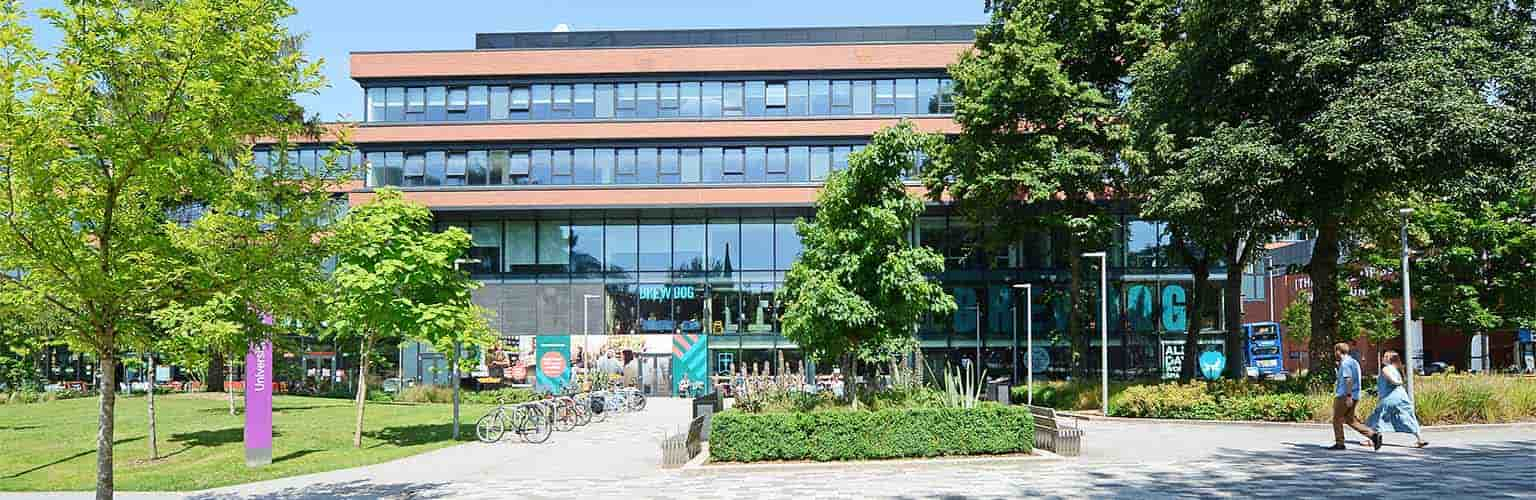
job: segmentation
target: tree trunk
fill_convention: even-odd
[[[1225,375],[1229,378],[1241,378],[1245,375],[1246,353],[1246,340],[1242,328],[1243,320],[1242,277],[1247,265],[1251,262],[1255,252],[1252,246],[1255,242],[1234,238],[1228,244],[1226,249],[1227,271],[1227,278],[1223,284],[1223,314],[1226,324],[1226,351],[1227,365]],[[1266,267],[1265,272],[1270,272]]]
[[[234,399],[234,391],[228,387],[233,380],[233,370],[225,368],[224,373],[225,377],[221,381],[221,386],[225,386],[223,390],[227,393],[228,411],[231,416],[237,415]]]
[[[1082,260],[1080,253],[1080,247],[1076,235],[1068,235],[1068,255],[1070,275],[1069,292],[1069,321],[1068,330],[1072,348],[1070,364],[1072,372],[1080,378],[1086,377],[1089,371],[1086,362],[1087,341],[1088,333],[1083,331],[1081,319],[1083,315],[1079,308],[1082,294],[1083,279]]]
[[[221,382],[225,380],[226,367],[224,357],[219,353],[215,352],[210,356],[206,375],[204,378],[206,392],[225,392]],[[221,383],[217,386],[212,382],[216,381]]]
[[[115,416],[116,362],[115,353],[108,350],[98,354],[98,373],[100,377],[97,452],[96,499],[101,500],[111,500],[114,495],[113,455],[114,451]]]
[[[147,373],[149,376],[149,382],[147,386],[148,435],[149,447],[149,459],[152,461],[158,459],[157,432],[157,428],[155,404],[155,361],[152,353],[147,355]]]
[[[1189,297],[1189,303],[1186,315],[1187,321],[1183,355],[1180,374],[1181,380],[1188,381],[1196,379],[1199,375],[1198,358],[1201,353],[1199,342],[1199,334],[1203,327],[1203,312],[1207,300],[1210,268],[1209,258],[1205,257],[1197,260],[1190,258],[1191,268],[1193,276],[1193,285]]]
[[[354,440],[354,448],[361,448],[367,387],[365,379],[369,363],[368,353],[371,348],[371,338],[363,341],[362,348],[359,354],[359,373],[356,382],[356,410]]]
[[[1340,326],[1340,293],[1338,281],[1338,261],[1340,254],[1340,227],[1337,220],[1325,219],[1318,222],[1318,234],[1312,256],[1308,266],[1308,273],[1312,283],[1311,322],[1312,331],[1309,343],[1309,365],[1311,370],[1324,369],[1331,358],[1332,345],[1337,339]]]

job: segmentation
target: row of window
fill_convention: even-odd
[[[866,147],[851,144],[819,146],[758,146],[679,148],[674,147],[468,150],[462,151],[367,152],[367,186],[585,185],[809,182],[824,181],[831,172],[847,168],[849,155]],[[915,159],[914,174],[924,159],[920,156]]]
[[[805,116],[832,116],[946,114],[954,112],[952,80],[939,78],[907,78],[854,80],[709,81],[439,86],[415,87],[374,87],[366,89],[366,122],[436,122],[449,121],[631,119]]]
[[[296,178],[308,175],[328,175],[325,160],[332,150],[327,147],[302,147],[288,150],[286,163],[281,161],[281,154],[273,151],[260,149],[253,151],[253,163],[269,174],[283,168],[287,176]],[[349,153],[336,156],[334,170],[341,172],[351,172],[353,168],[363,166],[363,155],[355,149]]]

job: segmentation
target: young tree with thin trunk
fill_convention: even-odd
[[[921,199],[907,192],[901,173],[914,170],[914,152],[929,148],[934,138],[917,133],[908,121],[876,132],[868,148],[849,157],[849,169],[832,174],[817,200],[815,221],[797,220],[797,231],[804,245],[803,254],[792,264],[782,293],[787,307],[783,317],[784,335],[805,350],[809,357],[824,361],[840,360],[849,379],[847,395],[856,402],[856,364],[860,359],[871,362],[885,361],[915,348],[914,328],[924,316],[950,314],[957,308],[953,300],[932,277],[943,271],[943,257],[928,247],[913,246],[907,238],[924,207]]]
[[[19,1],[0,1],[0,167],[0,268],[17,272],[0,277],[6,292],[50,305],[70,326],[63,330],[69,342],[96,357],[100,391],[97,445],[97,497],[105,500],[113,495],[113,450],[118,358],[125,347],[144,344],[151,313],[176,296],[184,295],[180,251],[171,240],[182,228],[172,220],[171,211],[192,201],[210,202],[247,195],[257,185],[239,180],[253,175],[248,150],[254,137],[291,137],[298,129],[301,113],[292,96],[318,89],[323,83],[317,65],[284,47],[292,39],[281,21],[294,11],[280,0],[194,0],[67,2],[65,10],[41,9],[37,14],[62,34],[55,50],[35,47]]]
[[[488,312],[470,302],[471,291],[479,286],[454,264],[470,249],[470,235],[458,227],[438,233],[431,232],[432,214],[426,206],[404,200],[398,190],[382,189],[370,202],[354,208],[335,227],[327,243],[338,258],[327,303],[330,320],[327,334],[339,342],[351,338],[359,343],[354,446],[361,448],[367,395],[367,376],[374,347],[381,338],[413,338],[431,343],[440,352],[451,353],[458,344],[488,346],[495,340],[485,319]]]

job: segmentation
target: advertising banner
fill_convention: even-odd
[[[560,392],[570,383],[571,375],[571,345],[569,336],[540,335],[535,338],[535,354],[536,390],[542,392]]]
[[[679,395],[687,397],[709,393],[708,350],[708,336],[700,334],[679,334],[672,336],[672,360],[673,380]],[[687,384],[687,392],[681,391],[685,380]]]
[[[269,340],[250,344],[245,365],[245,419],[244,438],[246,462],[249,467],[256,467],[270,464],[272,460],[272,398],[274,368],[272,356],[272,345]]]

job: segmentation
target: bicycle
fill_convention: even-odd
[[[546,442],[553,430],[553,422],[542,403],[527,403],[510,406],[506,404],[504,399],[498,398],[497,407],[479,419],[476,425],[476,435],[479,440],[486,443],[499,442],[508,430],[512,430],[526,442],[536,444]]]

